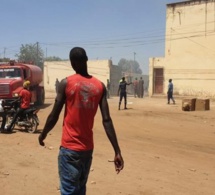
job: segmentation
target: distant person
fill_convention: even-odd
[[[169,79],[168,89],[167,94],[167,100],[168,100],[167,104],[170,104],[170,100],[172,100],[173,104],[175,104],[175,101],[173,97],[173,86],[172,79]]]
[[[137,78],[136,78],[133,83],[134,92],[134,96],[135,98],[138,97],[138,82]]]
[[[106,88],[104,84],[94,77],[88,74],[87,65],[88,58],[84,49],[79,47],[76,47],[70,50],[70,60],[72,67],[76,73],[67,77],[60,82],[59,87],[53,108],[47,119],[42,132],[38,138],[40,145],[45,146],[44,141],[49,132],[53,129],[58,120],[60,114],[64,105],[65,105],[65,109],[62,130],[61,144],[58,159],[58,163],[60,183],[60,190],[62,195],[86,195],[86,185],[92,161],[92,157],[94,145],[93,138],[93,125],[98,106],[100,107],[103,125],[107,135],[114,149],[115,154],[114,163],[116,172],[118,173],[124,168],[124,163],[118,143],[117,138],[111,117],[110,117],[108,104],[106,96]]]
[[[128,83],[125,81],[125,77],[122,77],[122,79],[119,85],[118,92],[119,97],[120,95],[118,110],[120,110],[121,103],[123,98],[124,98],[124,109],[127,109],[127,95],[126,86],[131,84],[132,83]]]
[[[58,77],[55,82],[55,89],[56,93],[57,93],[59,85],[60,81],[59,83]]]
[[[143,98],[144,94],[144,81],[141,76],[139,80],[138,89],[139,97],[142,98]]]
[[[110,96],[110,82],[108,78],[107,81],[107,87],[106,85],[107,91],[107,97],[109,100]]]

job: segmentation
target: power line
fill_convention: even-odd
[[[185,25],[181,27],[173,29],[177,32],[171,35],[171,33],[167,34],[169,32],[171,32],[171,28],[166,30],[162,29],[155,29],[144,32],[138,32],[127,34],[115,36],[114,38],[92,39],[76,41],[58,42],[40,42],[41,45],[48,46],[69,48],[74,45],[77,44],[83,44],[83,45],[88,47],[97,49],[100,48],[108,49],[109,48],[123,48],[130,47],[147,45],[152,44],[156,44],[163,43],[180,39],[196,38],[205,36],[205,31],[203,30],[196,31],[195,28],[203,26],[201,27],[203,28],[205,23],[198,23],[190,25]],[[17,50],[11,50],[12,47],[7,47],[7,53],[4,52],[0,54],[10,54],[17,53],[19,52],[18,48]],[[214,36],[215,34],[214,30],[211,30],[206,32],[208,37],[209,36]],[[214,21],[210,21],[206,23],[209,25],[215,22]],[[187,32],[178,32],[181,30],[185,31]],[[15,47],[19,47],[21,46],[17,46]],[[197,41],[196,44],[198,44]]]

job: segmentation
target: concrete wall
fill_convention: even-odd
[[[122,72],[121,68],[117,67],[119,66],[113,65],[111,66],[110,67],[110,73],[111,71],[110,78],[110,95],[114,95],[114,96],[118,94],[119,80],[120,80],[122,76]]]
[[[165,54],[164,59],[160,60],[160,58],[151,58],[149,63],[149,78],[150,76],[149,94],[153,95],[153,68],[159,67],[163,67],[164,71],[164,94],[167,90],[169,77],[173,79],[175,93],[181,95],[208,97],[215,97],[215,51],[214,47],[215,43],[215,0],[193,0],[177,3],[167,5],[166,16],[166,31]]]
[[[112,61],[110,60],[90,60],[87,62],[88,66],[88,70],[89,74],[91,74],[95,77],[102,81],[106,86],[107,82],[107,79],[109,79],[111,84],[111,94],[116,96],[118,88],[118,83],[121,77],[121,70],[118,66],[112,65]],[[44,82],[45,90],[48,91],[55,91],[55,84],[57,77],[59,81],[70,75],[75,73],[70,64],[70,61],[45,61],[44,64]]]

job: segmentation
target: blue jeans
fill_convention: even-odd
[[[60,148],[60,149],[58,157],[58,165],[60,181],[60,185],[61,195],[85,195],[86,193],[86,185],[91,165],[92,161],[92,156],[93,150],[80,152],[79,151],[75,151],[61,147]]]

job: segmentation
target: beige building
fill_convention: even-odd
[[[88,72],[100,80],[106,85],[107,83],[107,79],[109,79],[111,84],[111,94],[115,95],[118,87],[118,83],[121,77],[121,70],[117,67],[119,66],[112,65],[112,61],[110,60],[90,60],[87,62],[88,66]],[[57,78],[60,81],[64,78],[70,75],[75,73],[72,68],[70,62],[71,61],[45,61],[44,64],[44,83],[45,91],[55,91],[55,83]]]
[[[174,94],[185,96],[207,97],[214,98],[215,96],[215,21],[215,0],[191,0],[182,2],[167,4],[166,13],[166,26],[165,49],[165,55],[163,58],[155,57],[149,59],[149,95],[152,96],[158,94],[166,94],[168,85],[168,80],[172,77],[174,85]]]

